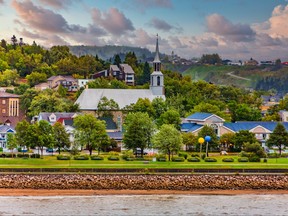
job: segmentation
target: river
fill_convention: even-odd
[[[288,215],[288,194],[278,195],[252,195],[247,195],[108,195],[86,196],[0,196],[0,215],[86,215],[116,215],[120,216],[125,215],[177,215],[254,215]]]

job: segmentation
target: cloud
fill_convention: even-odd
[[[271,36],[274,37],[288,37],[288,22],[287,24],[288,16],[288,5],[284,6],[282,5],[278,5],[280,6],[276,6],[273,11],[272,14],[271,18],[269,20],[270,27],[268,31]]]
[[[61,9],[66,8],[66,7],[71,5],[75,0],[39,0],[37,0],[41,3],[54,8],[57,9]],[[79,0],[76,0],[77,1]]]
[[[97,8],[93,8],[91,14],[92,12],[92,17],[93,21],[95,24],[100,26],[110,33],[114,35],[122,35],[126,33],[127,31],[131,31],[135,30],[135,29],[132,23],[129,19],[125,17],[125,15],[115,8],[111,8],[106,12],[102,12],[98,9]]]
[[[139,8],[145,9],[150,8],[160,7],[161,8],[172,8],[172,4],[171,0],[133,0],[133,4],[134,2],[138,7]]]
[[[153,27],[158,30],[165,32],[168,32],[172,30],[176,30],[178,32],[182,32],[183,30],[182,28],[171,25],[165,21],[157,18],[155,17],[151,19],[148,24],[149,25]]]
[[[4,4],[4,0],[0,0],[0,4]]]
[[[212,32],[218,35],[220,35],[226,38],[227,40],[235,42],[246,42],[253,41],[255,38],[256,33],[255,33],[249,25],[241,24],[234,24],[232,23],[224,17],[218,14],[213,14],[207,17],[206,18],[206,25],[208,32]]]

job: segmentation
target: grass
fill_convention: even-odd
[[[202,159],[201,162],[168,162],[159,162],[149,161],[149,163],[145,163],[142,161],[125,161],[121,159],[118,161],[109,161],[106,157],[103,161],[91,160],[57,160],[57,156],[44,156],[43,159],[38,159],[30,158],[26,159],[18,158],[0,158],[0,168],[163,168],[167,169],[188,168],[188,169],[201,168],[214,169],[212,168],[221,169],[233,169],[237,168],[244,169],[284,169],[288,168],[288,158],[269,158],[267,163],[261,162],[237,162],[237,156],[233,156],[235,162],[222,162],[222,157],[230,157],[228,156],[214,156],[217,158],[217,162],[204,162]]]

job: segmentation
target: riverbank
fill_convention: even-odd
[[[181,174],[177,175],[155,175],[157,174],[148,175],[110,174],[0,174],[0,185],[1,195],[8,195],[8,191],[16,194],[20,191],[32,193],[38,193],[42,195],[41,191],[45,194],[53,193],[51,194],[61,195],[71,193],[76,195],[95,194],[105,195],[106,194],[126,194],[136,193],[134,194],[150,193],[169,194],[174,193],[183,194],[187,193],[189,194],[194,193],[199,194],[204,193],[210,193],[223,194],[224,192],[229,194],[240,193],[251,193],[248,191],[267,192],[271,193],[273,191],[283,193],[288,193],[288,175],[185,175]]]
[[[43,189],[0,189],[0,196],[94,196],[117,195],[230,195],[228,196],[235,195],[268,195],[272,194],[277,195],[288,194],[288,190],[192,190],[188,191],[170,190],[77,190],[75,189],[67,190],[51,189],[53,190]]]

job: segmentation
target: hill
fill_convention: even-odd
[[[221,65],[217,66],[213,65],[194,65],[187,69],[182,74],[187,76],[191,76],[192,80],[203,80],[217,84],[222,85],[233,85],[238,87],[247,88],[251,88],[259,90],[268,90],[273,88],[280,92],[286,91],[287,93],[288,89],[283,89],[283,86],[279,86],[279,80],[287,80],[285,78],[288,74],[288,67],[283,66],[279,68],[275,68],[275,66],[237,66]],[[269,80],[269,87],[267,84],[266,80]]]
[[[105,45],[107,46],[69,46],[70,51],[75,55],[78,56],[87,55],[87,54],[95,56],[98,55],[98,57],[104,60],[107,60],[111,58],[116,54],[124,54],[119,56],[123,59],[124,61],[123,56],[125,57],[124,53],[125,54],[129,52],[134,52],[138,59],[138,60],[143,61],[149,58],[155,57],[154,56],[154,54],[146,48],[135,47],[123,46]]]

